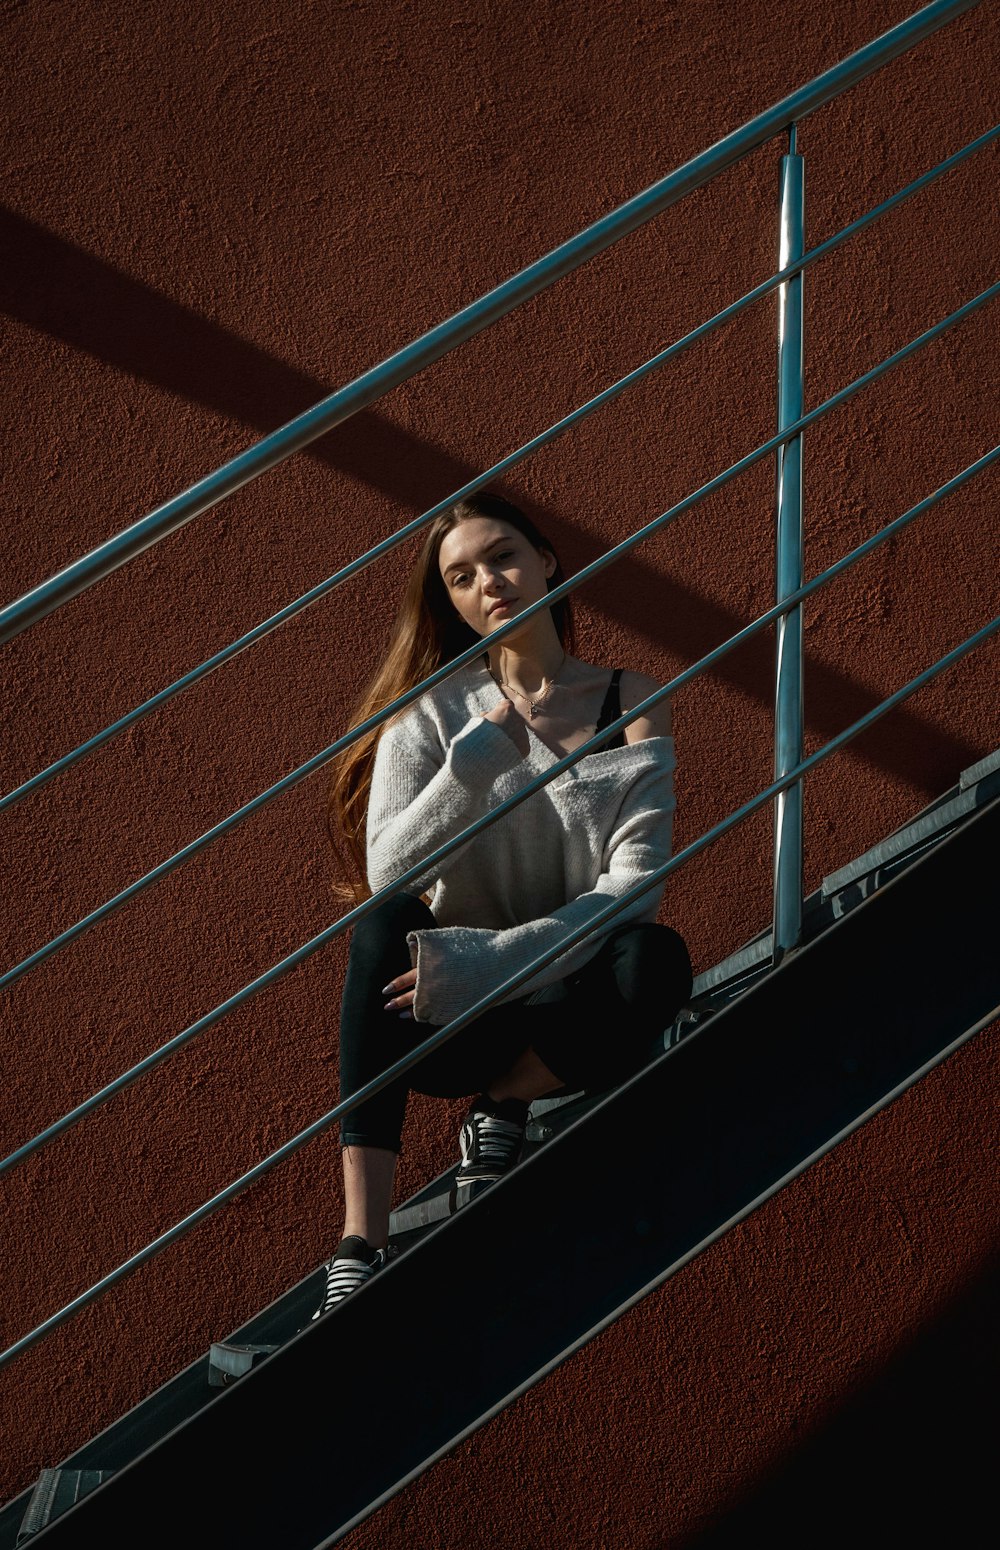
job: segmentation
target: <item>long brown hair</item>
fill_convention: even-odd
[[[398,610],[388,652],[357,703],[349,725],[359,725],[481,639],[456,612],[440,574],[439,551],[445,536],[461,522],[478,517],[498,519],[510,524],[540,550],[556,553],[528,516],[502,496],[483,491],[456,503],[432,522]],[[366,879],[365,825],[377,744],[382,725],[362,735],[334,760],[327,806],[327,828],[332,846],[348,877],[333,884],[334,895],[358,903],[370,895]],[[574,650],[572,615],[568,597],[553,604],[552,617],[562,646],[568,654]],[[556,555],[556,567],[548,582],[549,590],[566,580]]]

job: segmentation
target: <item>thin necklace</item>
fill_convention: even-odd
[[[564,650],[560,667],[547,683],[543,680],[544,687],[539,695],[534,698],[528,696],[511,684],[503,680],[489,668],[491,675],[500,688],[509,690],[529,706],[529,715],[532,720],[542,707],[544,702],[558,678],[566,661],[566,654]]]

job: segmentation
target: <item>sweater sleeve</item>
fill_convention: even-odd
[[[369,887],[376,893],[491,808],[496,780],[523,765],[525,782],[531,774],[511,738],[499,726],[479,716],[473,717],[445,748],[431,719],[416,715],[385,729],[378,743],[369,800],[366,837]],[[467,849],[463,845],[437,867],[407,884],[407,892],[424,893]]]
[[[622,803],[604,851],[601,870],[590,889],[544,916],[506,929],[454,926],[414,931],[408,937],[412,965],[417,968],[414,1019],[443,1026],[601,912],[614,899],[619,898],[670,859],[674,799],[670,771],[660,768],[647,769],[630,787]],[[522,997],[578,970],[598,951],[605,936],[625,923],[655,920],[664,888],[664,883],[655,884],[617,914],[502,999]]]

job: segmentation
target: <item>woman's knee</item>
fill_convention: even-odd
[[[693,982],[692,967],[686,943],[675,929],[654,922],[629,924],[615,932],[605,945],[618,994],[632,1011],[665,1025],[671,1021],[680,1007],[690,998]]]

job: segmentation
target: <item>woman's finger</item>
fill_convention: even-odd
[[[402,990],[403,978],[408,980],[412,978],[415,984],[415,974],[403,977],[383,988],[383,994],[394,989],[398,992],[384,1004],[384,1011],[397,1011],[401,1016],[408,1017],[412,1015],[410,1009],[414,1005],[416,990]]]
[[[414,968],[397,977],[389,982],[382,989],[383,994],[390,994],[415,987],[417,978],[417,970]]]

